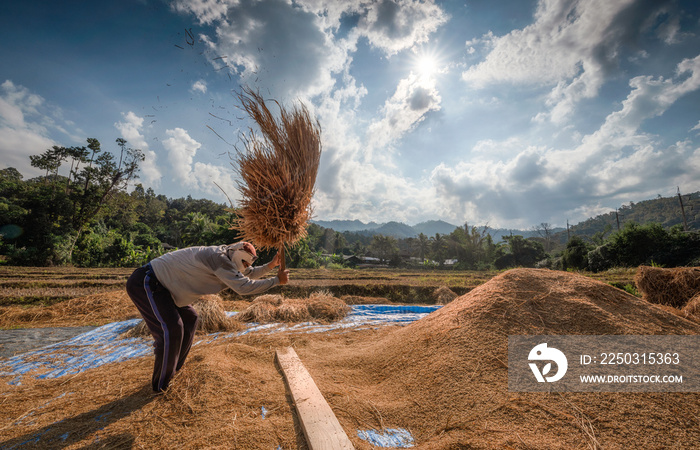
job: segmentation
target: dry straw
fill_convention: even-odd
[[[700,292],[700,268],[696,267],[681,267],[668,269],[662,268],[644,266],[640,266],[635,276],[634,280],[637,287],[644,299],[652,303],[668,305],[678,308],[682,308],[691,298]]]
[[[440,304],[444,305],[449,303],[459,296],[447,286],[442,286],[438,288],[433,292],[433,298],[436,304]]]
[[[285,244],[292,245],[306,235],[306,226],[311,214],[311,202],[321,154],[321,130],[318,121],[314,120],[306,107],[300,103],[289,110],[275,101],[279,109],[279,118],[275,117],[260,94],[247,87],[238,96],[243,108],[259,127],[259,134],[250,129],[248,135],[243,137],[244,151],[237,149],[236,160],[240,177],[238,188],[242,198],[239,203],[239,221],[233,228],[240,232],[242,238],[263,249],[280,248]]]
[[[203,334],[226,331],[239,331],[244,327],[237,321],[227,316],[221,298],[217,295],[206,295],[201,297],[191,305],[197,312],[199,319],[196,333]],[[150,332],[142,319],[135,327],[126,331],[122,336],[129,337],[150,336]]]
[[[686,318],[690,318],[697,321],[700,321],[700,293],[698,293],[688,301],[688,303],[684,306],[682,310]]]
[[[270,323],[277,322],[296,323],[310,321],[316,321],[328,323],[342,319],[351,309],[345,302],[324,291],[312,293],[308,298],[288,299],[278,295],[265,295],[257,297],[249,306],[235,317],[242,322]]]

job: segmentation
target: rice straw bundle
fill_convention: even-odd
[[[283,297],[279,295],[274,295],[268,294],[257,297],[245,310],[234,316],[236,320],[243,322],[251,322],[268,323],[274,321],[276,309],[282,304]]]
[[[700,293],[698,293],[688,301],[688,303],[684,306],[682,310],[686,318],[692,318],[700,322]]]
[[[281,248],[286,244],[292,245],[306,236],[306,226],[311,214],[311,202],[321,154],[321,131],[318,121],[313,120],[307,108],[302,104],[296,105],[289,111],[275,101],[280,110],[280,118],[276,119],[259,94],[246,87],[238,97],[244,109],[259,127],[261,136],[250,130],[249,135],[244,137],[245,152],[237,150],[237,162],[240,179],[237,186],[242,198],[239,204],[239,221],[233,228],[240,232],[243,239],[263,249]]]
[[[308,298],[285,298],[278,295],[265,295],[257,297],[249,306],[234,317],[241,322],[272,323],[277,322],[294,323],[310,321],[317,321],[323,323],[328,323],[339,320],[346,316],[352,309],[343,301],[333,296],[327,292],[323,291],[312,293]]]
[[[664,268],[640,266],[634,278],[635,283],[644,300],[654,303],[669,305],[677,308],[681,308],[694,296],[700,293],[700,267],[688,267]]]
[[[224,331],[238,331],[243,328],[239,322],[231,318],[226,314],[221,297],[216,294],[202,296],[192,304],[199,317],[199,321],[196,332],[198,334],[205,334]],[[150,336],[150,331],[142,319],[137,325],[122,334],[123,337],[135,337]]]
[[[449,303],[459,296],[447,286],[442,286],[438,288],[433,292],[433,297],[436,304],[444,305]]]

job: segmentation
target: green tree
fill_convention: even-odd
[[[118,163],[115,162],[115,157],[110,153],[101,153],[74,177],[75,183],[70,197],[73,203],[73,212],[72,223],[74,231],[74,239],[69,251],[69,259],[77,241],[89,222],[98,218],[104,207],[117,192],[125,190],[129,183],[138,177],[139,165],[145,158],[141,150],[127,147],[124,139],[118,138],[116,142],[120,149]],[[97,140],[93,139],[87,141],[94,157],[101,146]]]
[[[55,182],[58,175],[58,171],[62,163],[66,158],[67,152],[65,147],[54,146],[40,155],[30,155],[30,164],[34,167],[45,170],[44,184],[48,184],[49,180],[49,175],[53,175],[53,181]]]
[[[649,264],[652,262],[654,255],[663,253],[666,248],[671,244],[671,239],[667,231],[659,223],[652,223],[645,225],[639,225],[631,222],[626,224],[624,228],[618,232],[612,235],[606,245],[611,255],[615,258],[613,266],[619,266],[632,267],[644,264]]]
[[[417,238],[418,254],[419,258],[424,261],[430,250],[430,240],[424,233],[420,233]]]
[[[333,253],[337,255],[342,255],[343,253],[343,249],[346,247],[347,243],[343,234],[339,232],[335,232],[334,240],[333,245]]]
[[[505,243],[497,248],[494,262],[494,266],[498,269],[504,269],[510,267],[534,267],[536,263],[544,259],[546,255],[542,244],[533,240],[526,239],[519,235],[503,236]]]
[[[440,267],[444,266],[445,259],[447,259],[448,249],[448,245],[447,241],[443,236],[438,233],[431,239],[431,244],[432,258],[436,260]]]
[[[199,245],[206,245],[210,243],[212,236],[216,230],[217,226],[208,216],[200,212],[191,212],[186,215],[182,225],[182,238],[184,246]]]
[[[309,238],[308,236],[287,250],[285,255],[288,260],[290,260],[290,267],[301,268],[308,268],[315,269],[320,267],[320,263],[319,263],[315,253],[309,248]]]
[[[373,236],[371,248],[375,255],[384,263],[390,259],[396,254],[398,254],[398,244],[396,239],[390,236],[386,236],[379,234]]]
[[[583,270],[587,268],[588,264],[588,255],[589,249],[587,245],[581,237],[574,235],[569,241],[562,255],[562,262],[564,270],[571,269]]]

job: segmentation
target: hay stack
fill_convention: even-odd
[[[282,248],[284,244],[294,244],[306,235],[306,226],[311,214],[311,203],[321,152],[321,131],[318,121],[313,120],[307,108],[303,104],[293,107],[290,112],[278,103],[280,118],[276,119],[260,95],[249,88],[244,88],[239,98],[243,108],[258,125],[261,134],[256,134],[252,129],[244,139],[245,152],[238,150],[236,159],[240,178],[238,189],[241,194],[238,223],[234,227],[244,239],[263,249]]]
[[[696,267],[681,267],[668,269],[644,266],[640,266],[635,276],[635,284],[645,300],[653,303],[669,305],[678,308],[682,308],[694,296],[700,293],[700,268]]]
[[[203,334],[226,331],[237,331],[243,328],[239,322],[227,316],[223,306],[222,299],[217,295],[204,295],[192,304],[199,317],[199,321],[196,333]],[[134,327],[123,333],[123,337],[135,337],[150,336],[150,332],[147,327],[143,319]]]
[[[278,295],[265,295],[257,297],[250,306],[236,316],[237,320],[244,322],[269,323],[277,322],[294,323],[310,321],[316,321],[324,323],[328,323],[342,319],[351,309],[346,303],[324,291],[312,293],[308,298],[286,299]]]
[[[411,430],[418,441],[417,448],[550,448],[628,448],[633,441],[636,448],[686,447],[698,448],[700,434],[695,426],[681,427],[678,423],[693,423],[700,411],[700,395],[692,393],[644,394],[517,393],[508,391],[508,335],[666,335],[700,334],[700,326],[664,311],[621,290],[581,275],[566,272],[534,269],[515,269],[497,276],[422,319],[405,326],[383,332],[344,351],[342,346],[327,352],[298,350],[304,363],[314,374],[314,380],[329,392],[342,392],[352,386],[353,401],[343,401],[340,394],[332,402],[340,416],[364,419],[381,414],[382,426],[397,424]],[[363,392],[353,389],[364,379],[371,380],[375,389]]]
[[[274,322],[275,312],[282,303],[283,297],[280,295],[276,295],[267,294],[258,297],[245,309],[236,316],[235,317],[238,321],[245,322],[252,322],[267,323]]]
[[[433,297],[436,304],[440,304],[444,305],[449,303],[459,296],[447,286],[442,286],[438,288],[433,292]]]
[[[698,293],[688,301],[686,305],[683,307],[682,311],[685,317],[689,318],[695,321],[700,321],[700,293]]]

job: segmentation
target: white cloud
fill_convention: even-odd
[[[671,79],[655,78],[648,76],[635,77],[629,82],[633,90],[622,104],[622,109],[608,116],[600,134],[606,139],[619,134],[630,135],[635,132],[644,120],[661,115],[682,96],[700,88],[700,55],[692,59],[687,59],[678,64],[676,74],[679,79],[676,83]]]
[[[361,36],[366,37],[372,46],[382,49],[388,55],[392,55],[421,43],[426,42],[429,36],[448,20],[443,10],[432,1],[396,0],[381,0],[369,4],[358,25],[357,30]]]
[[[640,36],[651,28],[653,22],[666,8],[668,1],[649,2],[594,0],[585,2],[571,1],[540,0],[533,24],[526,27],[492,39],[493,48],[483,61],[471,67],[462,74],[462,79],[477,87],[496,82],[520,83],[540,85],[556,85],[545,101],[550,111],[537,116],[538,121],[551,120],[558,124],[567,119],[579,101],[597,95],[606,78],[616,69],[623,46],[636,43]],[[670,23],[675,20],[674,16],[666,19]]]
[[[191,13],[198,18],[200,25],[205,24],[211,24],[216,21],[220,20],[224,18],[229,5],[232,2],[224,0],[177,0],[172,5],[175,11]]]
[[[218,8],[216,14],[209,14],[208,9],[200,7],[178,7],[182,11],[187,10],[195,14],[202,21],[215,23],[215,36],[201,36],[212,55],[225,57],[214,62],[219,69],[225,63],[245,84],[263,86],[272,90],[276,97],[282,94],[294,98],[301,94],[315,95],[330,88],[334,82],[332,74],[341,71],[347,58],[342,46],[331,39],[330,35],[320,28],[322,22],[316,14],[304,8],[283,0],[242,0],[228,2],[228,8],[222,13]]]
[[[148,144],[146,142],[144,137],[141,133],[142,125],[143,127],[144,118],[138,116],[130,111],[127,113],[122,113],[124,120],[123,122],[117,122],[113,125],[120,131],[122,137],[129,142],[132,146],[140,148],[144,150],[148,148]]]
[[[335,91],[319,107],[317,112],[324,124],[323,143],[323,150],[317,183],[317,191],[314,197],[314,210],[316,215],[325,218],[335,218],[342,219],[350,217],[366,221],[380,221],[390,217],[394,220],[412,222],[425,211],[423,205],[430,204],[433,196],[418,183],[404,177],[395,170],[388,170],[384,164],[388,161],[381,158],[366,158],[366,144],[361,136],[356,132],[356,127],[364,128],[355,110],[347,107],[347,102],[354,102],[356,98],[366,94],[366,89],[347,84],[348,92]]]
[[[201,144],[189,136],[188,132],[181,128],[165,130],[169,138],[163,141],[162,145],[168,152],[168,159],[174,173],[174,181],[186,187],[192,188],[208,194],[223,195],[217,186],[217,184],[233,199],[236,193],[236,186],[230,169],[226,169],[220,166],[194,161],[197,151],[201,148]]]
[[[199,80],[192,84],[191,91],[194,92],[200,92],[204,95],[207,91],[207,85],[205,81],[203,80]]]
[[[179,128],[166,130],[166,134],[170,137],[162,142],[163,147],[168,151],[168,160],[172,167],[175,176],[174,181],[190,186],[196,186],[196,181],[192,177],[192,166],[194,157],[201,144],[190,137],[186,130]]]
[[[664,146],[657,137],[639,131],[645,120],[661,115],[682,96],[700,88],[700,56],[680,62],[675,79],[636,77],[630,80],[631,91],[619,110],[610,114],[598,130],[582,138],[580,145],[571,149],[557,149],[530,146],[512,138],[502,143],[503,152],[492,154],[491,149],[499,148],[498,142],[482,142],[475,147],[476,158],[450,167],[445,164],[438,165],[431,174],[431,182],[437,193],[436,204],[453,205],[456,212],[481,222],[501,223],[510,226],[524,226],[541,221],[562,224],[569,215],[580,217],[584,212],[600,211],[603,203],[620,205],[632,197],[647,198],[654,195],[659,186],[683,185],[688,191],[700,189],[700,149],[687,140]],[[522,150],[513,152],[519,144]]]
[[[43,175],[41,171],[31,166],[29,158],[30,155],[38,155],[57,143],[50,138],[48,128],[36,121],[41,121],[44,116],[45,102],[41,96],[32,93],[22,86],[15,85],[12,81],[7,80],[0,85],[0,153],[1,167],[13,167],[20,171],[25,177],[31,177]]]
[[[157,163],[157,157],[155,152],[150,150],[144,136],[141,132],[143,127],[144,118],[138,116],[134,113],[130,111],[122,114],[124,121],[115,123],[114,126],[120,131],[121,135],[132,147],[141,149],[144,153],[145,159],[141,164],[141,173],[146,184],[155,187],[159,187],[162,174]]]
[[[378,152],[387,152],[392,144],[416,127],[430,111],[436,111],[440,109],[441,98],[433,83],[428,80],[422,79],[412,73],[408,77],[400,81],[393,96],[386,101],[382,109],[383,117],[370,125],[368,135],[368,153],[379,156]],[[380,158],[384,163],[388,162],[386,158]]]

